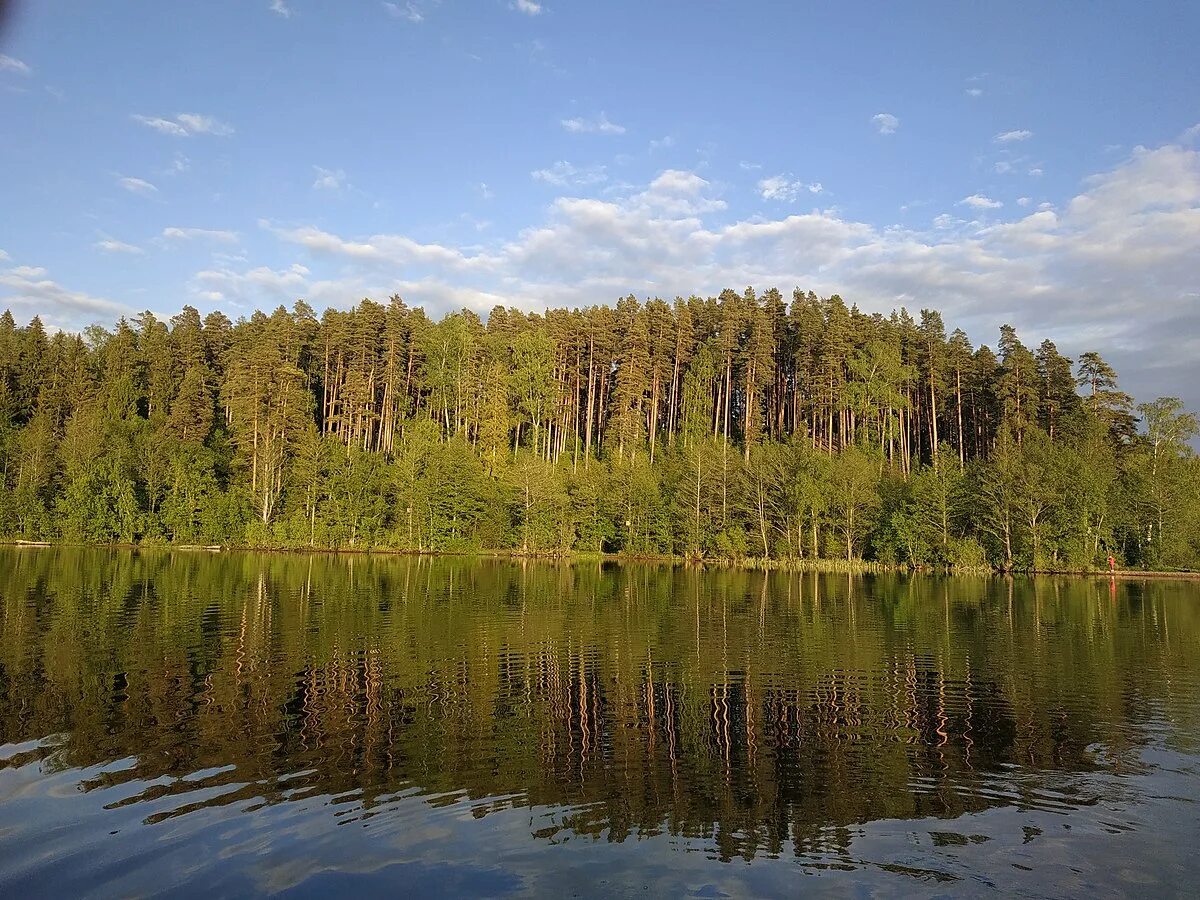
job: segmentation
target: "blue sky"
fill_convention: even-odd
[[[170,316],[185,303],[237,316],[304,297],[318,309],[396,293],[432,311],[611,302],[623,294],[674,296],[755,285],[837,292],[868,310],[938,308],[979,342],[994,343],[1001,322],[1015,323],[1029,344],[1050,336],[1068,354],[1096,348],[1117,363],[1125,385],[1143,397],[1177,393],[1200,407],[1200,81],[1200,3],[600,3],[506,0],[382,3],[255,0],[112,4],[24,1],[0,35],[0,301],[22,322],[37,312],[49,326],[75,328],[147,309]]]

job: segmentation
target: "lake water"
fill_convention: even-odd
[[[772,574],[659,567],[315,555],[217,554],[21,548],[0,550],[0,894],[7,896],[282,895],[784,896],[805,891],[862,897],[940,894],[1054,896],[1194,895],[1200,861],[1200,586],[1184,582]]]

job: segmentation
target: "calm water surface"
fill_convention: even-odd
[[[854,895],[1190,896],[1200,878],[1200,586],[1177,582],[817,576],[598,565],[519,564],[397,558],[8,549],[0,552],[0,894],[7,896],[294,895],[790,896],[803,892]]]

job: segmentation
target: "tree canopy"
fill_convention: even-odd
[[[1195,567],[1200,559],[1200,465],[1190,445],[1198,423],[1174,397],[1135,405],[1109,363],[1092,351],[1075,364],[1046,339],[1031,351],[1011,325],[1001,325],[996,352],[947,327],[936,310],[867,315],[838,297],[748,289],[707,298],[621,299],[615,305],[528,313],[497,306],[484,321],[468,309],[434,320],[397,297],[319,316],[304,302],[234,321],[188,307],[165,323],[149,312],[109,327],[48,334],[38,318],[20,327],[8,311],[0,318],[0,534],[10,539],[444,551],[487,548],[529,553],[584,551],[781,560],[860,559],[914,566],[1088,569],[1111,554],[1128,567]]]

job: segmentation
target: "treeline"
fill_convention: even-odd
[[[746,290],[713,298],[637,301],[532,314],[496,307],[485,322],[468,310],[434,321],[399,298],[316,315],[304,302],[237,321],[189,307],[166,323],[147,312],[109,329],[47,335],[38,318],[19,328],[8,311],[0,317],[0,534],[17,539],[428,550],[510,549],[523,552],[595,551],[735,558],[874,560],[921,567],[1092,568],[1112,552],[1124,566],[1194,567],[1200,559],[1200,464],[1189,446],[1198,422],[1172,397],[1135,407],[1110,366],[1095,352],[1068,360],[1047,340],[1031,351],[1010,326],[1002,326],[996,352],[946,329],[937,311],[867,315],[835,296]]]

